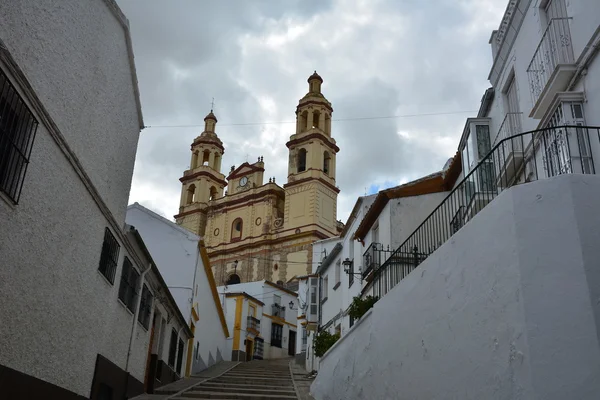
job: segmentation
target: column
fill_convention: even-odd
[[[311,108],[309,111],[308,109],[307,122],[306,129],[308,130],[312,128],[313,116],[313,111]]]
[[[211,151],[209,155],[209,157],[208,166],[214,169],[216,169],[215,166],[215,152],[213,151]]]
[[[319,118],[319,128],[324,131],[325,131],[325,113],[323,109],[320,113]]]

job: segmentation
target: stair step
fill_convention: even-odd
[[[295,395],[291,396],[278,394],[250,394],[232,393],[210,392],[195,392],[189,391],[179,395],[181,396],[177,398],[181,400],[186,400],[191,398],[198,399],[218,399],[223,400],[225,399],[234,400],[297,400],[297,397]]]
[[[293,388],[289,389],[281,388],[283,389],[275,389],[266,387],[258,389],[238,387],[232,387],[207,386],[199,385],[190,390],[190,393],[201,392],[220,392],[225,393],[248,394],[269,394],[276,395],[274,394],[285,395],[295,395],[295,392]]]
[[[233,377],[244,377],[269,379],[291,379],[291,375],[283,376],[285,375],[272,376],[268,376],[259,374],[247,373],[227,373],[220,376],[235,378]]]
[[[216,379],[212,379],[208,382],[219,384],[235,384],[256,386],[277,387],[288,387],[293,385],[291,380],[285,380],[279,381],[264,379],[236,379],[234,380],[218,378]]]
[[[200,387],[224,387],[228,388],[232,390],[241,389],[254,389],[261,390],[267,388],[271,388],[274,390],[285,390],[294,391],[294,387],[291,381],[287,386],[262,385],[257,385],[245,384],[234,382],[226,383],[222,383],[210,381],[207,381],[193,387],[195,388]]]

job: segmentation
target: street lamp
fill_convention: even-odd
[[[292,310],[294,310],[294,303],[295,302],[291,301],[289,303],[289,308]]]
[[[360,275],[362,279],[362,274],[360,270],[358,271],[360,272],[353,272],[353,267],[352,269],[353,264],[353,260],[351,260],[348,258],[347,258],[342,262],[343,266],[344,272],[349,275]]]

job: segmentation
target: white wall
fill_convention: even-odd
[[[231,352],[227,350],[227,338],[223,329],[218,309],[220,305],[219,299],[215,302],[206,269],[203,264],[198,247],[199,237],[136,203],[128,207],[126,219],[128,224],[135,226],[138,230],[158,267],[178,306],[189,324],[192,320],[191,308],[195,305],[199,320],[195,324],[195,331],[194,348],[199,347],[198,356],[193,359],[192,373],[196,373],[222,360],[230,360]],[[208,268],[209,274],[213,272]]]
[[[99,0],[82,2],[78,0],[62,0],[58,3],[33,0],[0,2],[0,37],[25,73],[31,84],[65,137],[113,215],[119,221],[123,221],[128,200],[140,128],[136,104],[131,66],[123,26],[107,5],[115,2]],[[53,167],[47,171],[56,172]]]
[[[118,284],[125,250],[121,247],[115,282],[112,286],[97,270],[99,263],[105,228],[109,223],[69,161],[46,127],[41,122],[34,142],[19,204],[13,207],[0,199],[0,336],[0,363],[84,396],[89,396],[97,354],[101,354],[124,370],[131,329],[132,315],[118,303]],[[0,37],[48,109],[62,133],[85,161],[84,167],[117,220],[119,227],[123,225],[139,129],[123,28],[102,0],[90,1],[84,5],[74,0],[60,4],[33,1],[19,2],[0,2]],[[39,121],[43,121],[29,100],[24,98]],[[4,64],[0,66],[13,81]]]
[[[452,398],[477,399],[483,398],[596,399],[600,390],[600,342],[600,308],[596,300],[600,294],[600,274],[597,269],[600,218],[596,199],[600,197],[600,177],[587,175],[565,175],[518,186],[504,192],[376,304],[370,317],[338,342],[321,360],[320,372],[312,386],[314,398],[325,399],[399,398],[416,399]]]

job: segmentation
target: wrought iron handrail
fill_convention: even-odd
[[[521,129],[521,119],[522,112],[507,112],[499,128],[495,138],[492,142],[492,146],[496,145],[496,143],[500,140],[510,137],[515,134],[520,133]]]
[[[280,317],[284,319],[285,319],[285,307],[279,304],[275,303],[273,303],[272,306],[272,316]]]
[[[569,21],[573,18],[567,17],[551,19],[543,34],[531,60],[527,70],[532,98],[534,104],[536,103],[551,75],[558,64],[565,63],[574,63],[574,57],[570,34]]]
[[[445,198],[413,232],[373,274],[373,294],[380,297],[384,295],[467,223],[500,193],[511,186],[558,175],[572,173],[595,174],[594,155],[600,156],[600,127],[566,125],[535,130],[511,136],[498,142],[491,150]],[[514,174],[498,173],[499,168],[510,168]],[[523,149],[517,156],[508,150],[516,147]],[[593,144],[590,139],[591,136],[596,138]]]
[[[363,264],[362,275],[363,279],[367,277],[371,272],[379,267],[385,260],[385,253],[392,253],[388,244],[387,251],[383,244],[376,242],[372,242],[367,249],[363,254]]]
[[[260,328],[260,323],[261,321],[257,318],[252,316],[248,316],[247,319],[247,329],[254,329],[258,331]]]

